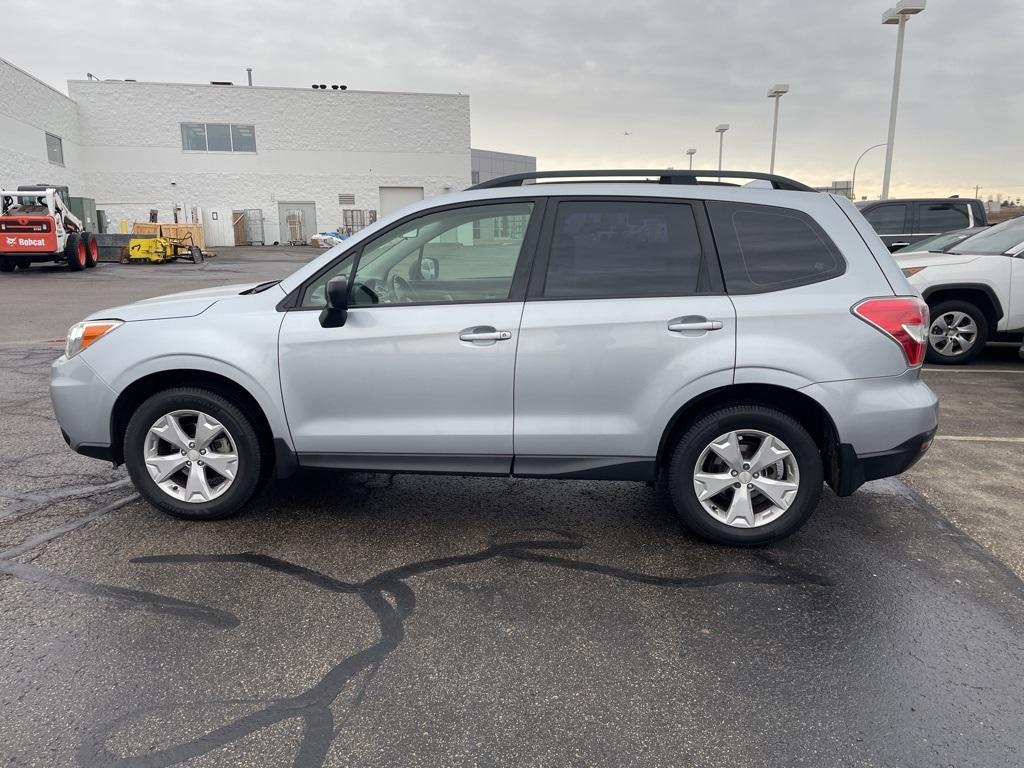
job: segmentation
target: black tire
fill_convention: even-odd
[[[178,387],[155,394],[142,403],[132,416],[127,427],[123,446],[126,466],[135,486],[142,496],[154,506],[175,517],[192,520],[212,520],[228,517],[241,510],[258,489],[268,474],[264,465],[269,454],[261,444],[259,434],[251,418],[228,398],[216,392],[198,387]],[[234,441],[238,462],[232,484],[222,495],[207,502],[188,502],[177,499],[162,490],[151,477],[145,463],[144,446],[150,427],[165,414],[184,409],[198,410],[216,419],[227,429]]]
[[[737,404],[707,415],[692,425],[677,442],[669,463],[668,487],[675,510],[683,523],[692,533],[710,542],[735,546],[761,546],[781,539],[792,534],[804,524],[816,507],[822,490],[823,470],[821,455],[815,442],[808,432],[792,417],[776,409],[756,404]],[[701,505],[694,487],[694,474],[699,458],[712,441],[733,430],[758,430],[777,437],[789,448],[799,473],[799,485],[796,496],[782,514],[770,522],[753,528],[734,527],[718,520]],[[731,494],[727,488],[723,493]]]
[[[67,238],[64,253],[68,268],[73,271],[81,271],[85,269],[87,264],[87,254],[84,241],[79,233],[70,233]]]
[[[13,272],[15,268],[15,262],[11,259],[7,257],[0,257],[0,273],[6,273]]]
[[[98,262],[98,244],[95,238],[91,233],[83,232],[82,237],[86,245],[86,268],[95,268]]]
[[[930,320],[926,358],[927,363],[942,365],[963,365],[972,361],[982,352],[989,337],[989,324],[986,315],[975,305],[967,301],[959,300],[951,300],[942,302],[930,308]],[[955,312],[962,313],[970,317],[977,329],[977,334],[973,344],[961,353],[949,355],[941,352],[933,346],[932,337],[932,332],[936,327],[936,323],[939,318],[946,317]]]
[[[31,268],[32,262],[30,257],[25,256],[15,258],[15,263],[18,269],[23,270],[27,270]]]

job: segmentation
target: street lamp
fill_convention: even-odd
[[[730,128],[730,124],[723,123],[716,126],[715,130],[719,135],[720,138],[719,147],[718,171],[722,170],[723,147],[724,141],[724,133]],[[719,177],[717,181],[721,182],[721,177]]]
[[[851,188],[850,192],[852,199],[856,200],[855,187],[857,169],[860,161],[868,152],[876,148],[887,146],[884,142],[879,144],[873,145],[864,150],[857,159],[854,165],[851,183]]]
[[[898,33],[887,141],[887,146],[881,198],[886,200],[889,195],[890,179],[901,72],[906,20],[911,16],[918,14],[926,8],[926,0],[900,0],[896,6],[884,12],[882,18],[883,25],[894,24],[898,25]]]
[[[789,84],[777,84],[768,90],[767,97],[775,100],[771,151],[769,172],[774,174],[774,168],[779,112],[779,104],[782,96],[789,91]]]
[[[690,148],[685,151],[688,156],[689,160],[689,169],[692,170],[693,162],[693,155],[698,151],[694,148]]]

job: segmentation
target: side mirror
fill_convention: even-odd
[[[422,257],[420,264],[420,272],[423,280],[435,280],[439,278],[439,263],[437,259],[432,257]]]
[[[322,327],[329,328],[343,327],[347,319],[347,313],[349,289],[348,276],[335,276],[326,283],[326,306],[320,313],[319,321]]]

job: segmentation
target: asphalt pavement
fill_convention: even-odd
[[[150,268],[103,265],[82,276],[53,271],[0,276],[0,323],[11,331],[0,348],[0,754],[3,766],[1020,766],[1024,760],[1024,584],[1020,579],[1019,443],[1002,440],[1024,434],[1024,366],[997,348],[968,370],[924,372],[942,398],[942,441],[906,478],[875,482],[845,500],[826,491],[819,509],[800,533],[768,549],[736,550],[700,544],[682,532],[656,489],[641,484],[317,473],[273,485],[240,517],[203,525],[167,518],[136,498],[123,471],[68,451],[53,421],[45,386],[65,327],[94,309],[172,290],[279,277],[315,254],[303,248],[225,253],[207,265],[176,264]]]

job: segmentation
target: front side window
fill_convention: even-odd
[[[49,162],[58,165],[64,165],[64,161],[62,143],[62,139],[54,134],[45,133],[47,153]]]
[[[728,292],[738,294],[757,293],[794,287],[833,278],[845,272],[845,263],[836,247],[817,223],[803,212],[779,207],[707,201],[707,204]]]
[[[350,302],[353,306],[375,305],[486,302],[508,300],[533,208],[531,201],[456,208],[424,215],[406,222],[367,244],[362,250],[352,282]],[[303,307],[323,307],[325,302],[324,286],[329,278],[352,269],[342,260],[308,286],[302,303]]]
[[[254,125],[209,123],[181,123],[181,129],[183,150],[197,152],[256,152]]]
[[[702,250],[692,207],[685,202],[631,201],[567,201],[559,204],[549,253],[548,267],[543,292],[544,298],[613,298],[690,295],[696,292],[701,272]]]
[[[886,204],[873,207],[863,215],[878,235],[900,235],[907,234],[909,230],[906,220],[907,206],[903,204]]]

